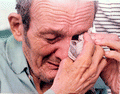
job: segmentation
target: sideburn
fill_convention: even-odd
[[[26,45],[30,48],[31,48],[29,40],[27,36],[27,32],[28,31],[24,30],[24,38]]]

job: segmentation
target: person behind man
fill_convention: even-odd
[[[97,39],[93,33],[92,38],[90,36],[87,32],[89,28],[91,28],[93,23],[95,10],[93,1],[75,0],[17,0],[17,4],[16,8],[18,13],[11,13],[8,18],[11,28],[13,35],[5,41],[0,43],[0,73],[0,93],[37,93],[44,94],[42,93],[49,94],[69,94],[73,93],[78,94],[83,94],[93,87],[100,74],[103,79],[111,88],[114,93],[118,94],[118,79],[119,81],[118,75],[119,71],[118,69],[119,63],[113,62],[107,65],[107,60],[103,56],[107,56],[105,57],[114,58],[104,53],[105,53],[103,49],[100,45],[105,45],[100,42],[101,37],[111,40],[110,42],[108,41],[106,46],[116,49],[120,49],[120,43],[118,43],[119,39],[116,35],[110,35],[114,38],[111,39],[108,35],[103,35],[107,37],[99,36],[99,41],[96,41]],[[83,49],[80,55],[74,61],[68,57],[68,52],[71,40],[75,38],[79,35],[84,33],[84,44]],[[119,56],[113,55],[115,59],[119,61]],[[113,65],[115,64],[118,66],[110,66],[108,65]],[[108,75],[111,73],[116,73],[113,75]],[[116,51],[117,54],[120,54],[120,53]],[[109,79],[113,79],[110,82]],[[114,42],[115,44],[110,43]],[[113,45],[118,44],[115,46]]]
[[[120,39],[120,0],[98,0],[97,5],[98,7],[96,15],[94,22],[94,23],[96,30],[97,33],[104,33],[117,34]],[[108,88],[109,92],[110,92],[110,91]]]

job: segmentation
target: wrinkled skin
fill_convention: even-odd
[[[91,26],[92,28],[92,25],[94,17],[94,6],[93,2],[81,2],[84,0],[33,0],[30,11],[30,15],[31,19],[30,26],[26,36],[24,34],[24,30],[21,16],[19,14],[13,13],[9,15],[9,20],[11,27],[12,32],[14,36],[17,41],[22,41],[22,43],[23,51],[30,67],[30,74],[32,75],[36,88],[37,92],[41,94],[48,90],[50,88],[57,94],[65,94],[76,93],[81,94],[87,92],[94,84],[107,63],[107,61],[103,58],[104,54],[104,50],[100,46],[96,45],[95,44],[88,33],[86,33]],[[85,40],[82,53],[80,54],[74,62],[68,57],[69,44],[73,36],[81,34],[81,33],[85,33],[84,36],[84,40]],[[42,81],[46,83],[40,87]],[[27,39],[27,44],[26,41],[26,37]]]
[[[62,2],[56,6],[56,1],[47,2],[49,1],[43,2],[39,2],[39,0],[35,0],[33,3],[31,11],[31,18],[30,29],[28,30],[27,37],[28,37],[31,48],[28,48],[24,42],[23,43],[24,50],[25,56],[26,56],[32,71],[32,76],[34,77],[34,81],[36,85],[38,91],[42,89],[43,92],[46,91],[45,88],[41,87],[40,89],[39,84],[42,81],[48,82],[54,79],[55,78],[59,77],[59,76],[56,76],[57,72],[59,73],[58,70],[60,71],[65,71],[64,68],[58,66],[63,66],[60,64],[65,64],[64,59],[68,57],[68,53],[70,41],[71,40],[73,36],[86,32],[92,25],[92,24],[94,17],[94,13],[93,2],[75,2],[72,0],[67,0],[71,2],[66,2],[66,4],[61,4],[61,3],[65,1],[59,1],[57,2]],[[70,92],[79,93],[85,92],[88,90],[92,87],[99,76],[99,75],[102,70],[102,68],[98,71],[97,69],[104,53],[104,52],[100,50],[101,51],[99,55],[95,54],[94,58],[99,58],[95,60],[88,54],[93,54],[94,52],[94,43],[90,39],[88,34],[88,40],[86,40],[91,42],[87,44],[86,42],[87,47],[84,52],[85,56],[79,57],[82,59],[78,61],[76,61],[76,67],[74,65],[73,68],[76,68],[79,64],[83,64],[79,66],[86,66],[85,61],[89,65],[94,62],[96,61],[98,65],[97,65],[91,69],[91,75],[88,75],[90,71],[87,71],[85,75],[84,81],[80,82],[77,87],[76,83],[81,79],[80,75],[81,77],[86,70],[87,70],[89,66],[85,67],[84,71],[80,70],[82,68],[80,67],[76,69],[79,69],[72,72],[70,73],[72,74],[68,76],[69,79],[62,79],[60,81],[56,80],[53,84],[51,89],[57,94],[62,89],[66,91],[61,92],[63,93],[61,94],[68,93],[72,93]],[[73,82],[73,87],[69,88],[68,86],[69,86],[68,82],[71,82],[71,77],[73,77],[77,78],[78,78],[74,84]],[[67,77],[67,76],[64,72],[61,72],[64,74],[60,74],[60,77],[60,78]],[[92,79],[92,80],[84,82],[86,80],[90,77],[92,76],[93,74],[95,77],[90,79]],[[85,88],[80,88],[81,85],[82,87],[85,83]],[[47,83],[46,88],[50,88]],[[88,57],[87,60],[82,57]],[[59,86],[61,88],[55,89],[55,88]],[[67,67],[69,72],[70,70],[71,72],[70,68]],[[63,85],[62,83],[61,85],[61,81],[64,83],[64,88]],[[76,77],[76,74],[81,74],[77,76],[79,77]],[[39,78],[39,82],[35,80]],[[67,61],[68,66],[70,62]],[[59,91],[55,91],[55,90],[59,90]],[[87,50],[90,49],[90,51]],[[106,65],[102,64],[104,65],[103,67]],[[95,52],[98,53],[100,52]],[[60,84],[55,84],[58,83]]]
[[[106,51],[105,53],[105,57],[107,57],[107,62],[108,62],[106,67],[104,69],[101,74],[101,76],[105,83],[112,89],[112,93],[115,94],[119,94],[120,80],[119,81],[120,77],[120,40],[117,35],[113,34],[92,34],[92,39],[94,40],[95,44],[102,46],[106,46],[112,49],[110,51]]]
[[[50,88],[57,94],[83,94],[93,86],[94,86],[95,83],[101,72],[106,65],[107,63],[105,59],[102,59],[102,58],[104,54],[104,50],[100,46],[96,46],[90,37],[90,35],[86,33],[85,35],[84,33],[84,39],[85,41],[82,53],[80,54],[74,62],[69,58],[64,59],[61,63],[57,74],[55,78],[55,80],[52,87]]]

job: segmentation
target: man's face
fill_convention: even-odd
[[[80,34],[87,31],[92,25],[93,20],[94,16],[94,6],[93,2],[82,2],[79,0],[67,0],[67,2],[64,0],[43,0],[45,1],[39,0],[33,0],[31,8],[31,18],[30,27],[28,31],[27,32],[27,39],[28,37],[30,47],[28,47],[24,39],[23,44],[23,50],[26,57],[28,61],[29,65],[35,76],[39,78],[44,81],[48,81],[53,80],[56,75],[57,72],[61,61],[62,60],[68,56],[69,45],[71,40],[73,36]]]

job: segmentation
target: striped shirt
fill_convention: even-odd
[[[113,2],[109,2],[109,0],[104,2],[104,1],[99,0],[98,3],[98,9],[94,23],[95,24],[96,32],[103,32],[107,33],[105,32],[110,33],[117,34],[119,37],[120,39],[120,1],[117,1],[117,2],[113,0],[111,1]]]

